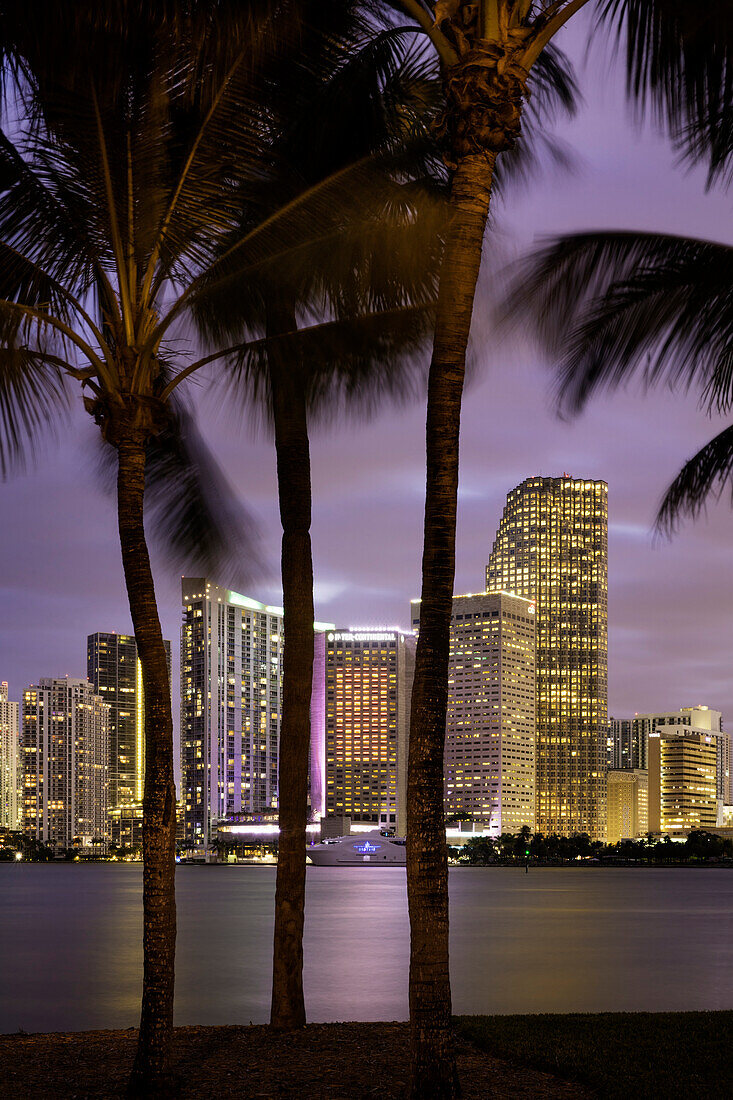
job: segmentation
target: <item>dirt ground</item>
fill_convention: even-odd
[[[176,1028],[174,1043],[174,1069],[179,1100],[365,1100],[404,1100],[408,1077],[408,1034],[406,1024],[350,1024],[311,1025],[295,1035],[283,1036],[261,1026]],[[0,1036],[0,1097],[15,1100],[78,1100],[121,1097],[134,1054],[136,1034],[135,1030]],[[592,1095],[581,1087],[537,1071],[494,1059],[463,1042],[458,1045],[458,1062],[464,1100],[584,1100]]]

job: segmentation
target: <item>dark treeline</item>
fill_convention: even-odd
[[[498,838],[472,837],[460,850],[458,856],[461,863],[483,866],[495,864],[522,864],[526,862],[555,864],[591,860],[606,864],[621,863],[689,863],[726,860],[733,860],[733,839],[721,837],[702,830],[693,830],[684,842],[674,841],[668,836],[656,837],[652,835],[636,840],[626,839],[612,845],[592,840],[586,832],[567,836],[532,834],[525,828],[518,834],[503,833]]]

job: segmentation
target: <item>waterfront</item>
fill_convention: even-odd
[[[555,868],[524,870],[509,868],[460,868],[451,871],[453,994],[456,1014],[719,1009],[733,1009],[733,873],[724,869],[645,868]],[[125,1028],[137,1024],[140,989],[141,867],[127,864],[21,865],[0,865],[2,909],[2,988],[0,1028],[4,1032]],[[408,931],[404,871],[397,869],[308,869],[305,984],[310,1017],[313,1021],[403,1019],[407,1016]],[[269,1007],[269,977],[274,867],[179,867],[177,875],[179,918],[176,1019],[178,1025],[265,1022]]]

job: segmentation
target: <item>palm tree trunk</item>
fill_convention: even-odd
[[[306,403],[297,364],[284,362],[286,355],[274,346],[270,360],[280,514],[283,531],[281,559],[284,615],[283,694],[279,751],[279,843],[276,888],[271,1026],[287,1030],[303,1027],[306,1020],[302,978],[306,861],[307,791],[314,642],[313,570],[310,532],[311,516],[310,459]],[[273,317],[269,334],[294,331],[296,324],[292,311]]]
[[[420,621],[411,709],[407,797],[407,884],[411,937],[410,982],[411,1061],[411,1097],[415,1100],[451,1100],[460,1094],[452,1042],[448,931],[448,876],[445,831],[443,762],[448,691],[449,641],[454,578],[460,418],[466,351],[490,199],[494,155],[467,156],[458,164],[452,182],[451,199],[453,213],[442,266],[433,353],[429,376],[426,433],[426,492]]]
[[[143,522],[143,503],[145,479],[145,445],[141,435],[118,443],[118,519],[123,565],[132,620],[141,665],[145,703],[145,778],[143,808],[143,937],[144,965],[142,1007],[137,1051],[128,1089],[130,1095],[138,1097],[162,1097],[170,1088],[170,1050],[173,1022],[174,972],[176,929],[175,884],[175,845],[176,815],[173,761],[173,732],[169,675]]]

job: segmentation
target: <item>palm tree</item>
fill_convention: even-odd
[[[663,384],[679,389],[699,388],[706,411],[727,415],[733,407],[733,248],[725,244],[671,235],[633,232],[591,232],[566,236],[547,243],[521,263],[517,278],[544,342],[560,360],[559,397],[570,413],[578,412],[598,389],[615,389],[636,375],[646,387]],[[710,495],[719,498],[728,486],[733,490],[733,426],[727,426],[689,459],[666,491],[655,520],[658,530],[671,534],[684,513],[697,518]]]
[[[175,802],[170,688],[143,517],[146,484],[154,523],[178,553],[190,543],[211,569],[230,570],[218,534],[227,538],[233,559],[242,552],[236,510],[227,504],[227,488],[200,444],[177,387],[202,367],[237,350],[219,346],[196,358],[185,325],[218,285],[211,275],[214,261],[221,278],[255,270],[267,249],[277,245],[280,264],[294,251],[286,236],[278,238],[278,211],[262,224],[237,235],[244,186],[260,181],[269,163],[258,100],[276,62],[299,48],[301,24],[298,3],[250,5],[248,17],[227,1],[149,6],[113,1],[75,4],[72,13],[49,3],[4,5],[0,18],[6,112],[0,139],[0,463],[4,474],[56,422],[71,379],[81,383],[85,404],[115,460],[119,536],[131,614],[141,660],[146,704],[146,767],[143,828],[144,978],[139,1042],[130,1088],[133,1093],[160,1096],[169,1085],[175,948]],[[317,201],[303,214],[304,199],[288,208],[289,228],[300,212],[299,248],[303,250],[303,224],[321,244],[323,225]],[[214,474],[214,484],[202,494],[201,474]]]
[[[718,0],[702,8],[695,0],[383,0],[376,5],[407,13],[432,43],[440,60],[446,103],[441,126],[445,159],[451,171],[450,198],[453,214],[444,249],[428,394],[426,432],[426,490],[420,623],[412,701],[408,777],[407,881],[411,931],[410,991],[412,1096],[424,1100],[456,1096],[458,1088],[450,1032],[451,1007],[448,962],[447,856],[443,820],[443,751],[448,685],[449,632],[454,574],[460,416],[467,347],[497,160],[518,142],[526,99],[556,33],[587,4],[598,15],[593,34],[614,39],[626,31],[629,95],[639,102],[651,102],[693,154],[711,151],[715,162],[717,121],[729,109],[733,88],[729,79],[733,32],[728,2]]]
[[[313,572],[310,531],[311,509],[310,427],[317,419],[348,411],[370,411],[385,397],[403,397],[421,366],[416,354],[431,332],[443,214],[432,193],[440,193],[442,169],[428,127],[439,100],[439,86],[412,44],[413,34],[386,26],[375,36],[373,23],[364,23],[357,3],[340,3],[338,34],[305,36],[286,85],[273,90],[268,99],[268,138],[273,164],[256,196],[250,186],[237,235],[270,220],[275,212],[316,194],[330,222],[321,253],[311,246],[301,262],[283,264],[275,248],[272,262],[260,264],[248,281],[237,277],[206,301],[197,318],[208,339],[250,345],[231,356],[233,386],[246,401],[261,406],[274,434],[282,537],[282,582],[286,638],[279,754],[279,843],[275,911],[271,1024],[282,1029],[300,1028],[306,1019],[302,984],[309,734],[314,642]],[[304,234],[299,216],[283,222],[277,233],[295,242]]]

